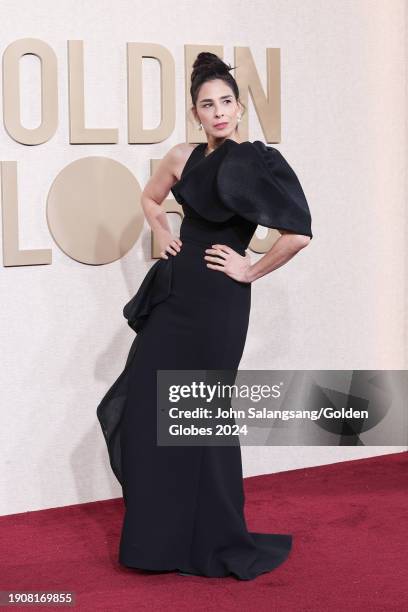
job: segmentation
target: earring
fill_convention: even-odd
[[[238,116],[238,124],[241,120],[241,116]]]
[[[198,125],[198,129],[201,130],[202,130],[203,127],[201,121]]]

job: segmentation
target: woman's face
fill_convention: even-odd
[[[220,78],[205,82],[200,88],[196,103],[196,119],[201,122],[206,133],[207,137],[220,138],[227,138],[235,131],[241,111],[240,107],[236,100],[232,89]],[[224,124],[218,126],[216,124]]]

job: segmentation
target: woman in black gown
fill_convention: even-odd
[[[122,486],[125,508],[118,562],[128,567],[213,577],[233,576],[247,581],[280,565],[288,556],[292,543],[292,535],[248,532],[244,516],[244,500],[240,446],[157,446],[156,370],[237,370],[242,356],[249,320],[252,281],[286,262],[312,239],[309,207],[296,175],[279,151],[260,142],[240,142],[237,128],[242,110],[237,85],[226,64],[213,53],[199,53],[194,65],[191,88],[194,116],[205,130],[208,142],[196,146],[178,145],[171,150],[145,188],[144,194],[157,212],[159,201],[152,194],[171,191],[182,207],[184,215],[178,239],[171,236],[164,213],[149,213],[147,217],[163,248],[160,259],[150,268],[136,294],[124,308],[124,315],[136,333],[124,370],[98,405],[97,414],[108,448],[111,467]],[[273,259],[267,254],[252,266],[246,250],[258,224],[278,229],[283,234],[279,257]],[[168,168],[173,163],[185,164],[177,181]],[[166,191],[163,183],[170,176]],[[225,127],[215,127],[225,121]]]

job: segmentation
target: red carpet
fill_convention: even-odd
[[[120,499],[0,517],[0,535],[2,546],[0,577],[0,590],[76,591],[76,609],[94,611],[184,610],[307,611],[406,611],[408,607],[408,568],[407,549],[408,533],[407,486],[408,452],[245,479],[247,524],[251,531],[293,533],[294,546],[288,561],[280,567],[251,581],[240,581],[232,577],[219,579],[179,576],[175,573],[151,574],[118,566],[116,560],[121,524],[123,503]],[[20,606],[16,609],[29,610],[29,606]],[[71,608],[61,605],[58,610]],[[46,606],[51,611],[58,607]]]

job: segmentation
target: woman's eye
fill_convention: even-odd
[[[210,106],[213,104],[211,103],[205,103],[203,107],[205,108]],[[231,100],[224,100],[224,102],[229,103],[231,103]]]

